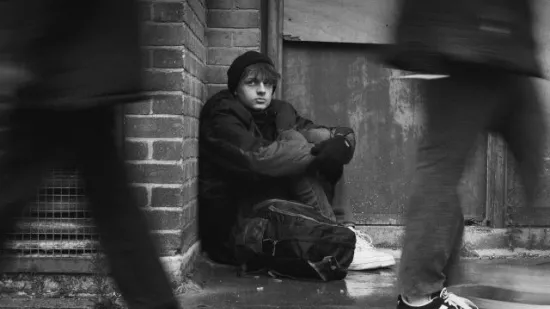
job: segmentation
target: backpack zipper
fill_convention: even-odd
[[[271,241],[273,246],[272,252],[272,256],[275,256],[276,248],[277,243],[281,240],[266,239],[264,240]]]
[[[274,212],[291,216],[298,217],[315,222],[323,225],[332,226],[340,226],[336,224],[334,224],[324,223],[310,217],[300,214],[290,212],[283,210],[278,209],[273,206],[269,206],[268,209]]]

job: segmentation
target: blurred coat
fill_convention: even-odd
[[[132,102],[141,99],[139,94],[142,90],[141,73],[139,20],[137,2],[133,0],[104,0],[82,1],[58,0],[6,0],[0,2],[0,66],[14,66],[25,70],[29,78],[16,86],[17,104],[24,107],[40,107],[60,109],[74,109],[107,104]]]
[[[387,63],[391,66],[404,70],[435,74],[446,74],[475,67],[478,69],[483,67],[536,77],[542,77],[542,70],[536,58],[536,46],[533,34],[533,15],[531,11],[531,0],[403,0],[395,36],[395,42],[387,58]]]

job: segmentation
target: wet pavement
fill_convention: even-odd
[[[345,280],[329,282],[313,282],[284,279],[276,279],[266,276],[255,276],[239,277],[235,268],[220,266],[201,259],[191,280],[203,287],[200,291],[184,293],[181,297],[183,308],[324,308],[396,308],[396,279],[395,268],[361,272],[350,272]],[[485,298],[477,301],[485,309],[496,308],[550,308],[550,259],[530,259],[516,260],[466,260],[462,263],[463,275],[458,281],[458,285],[449,289],[464,296]],[[500,301],[512,302],[514,303],[499,303]],[[528,306],[519,304],[528,302]]]

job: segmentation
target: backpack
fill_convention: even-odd
[[[347,269],[353,260],[356,238],[355,233],[347,227],[338,224],[325,217],[316,209],[307,205],[290,201],[275,199],[271,199],[255,205],[247,214],[240,214],[232,234],[232,239],[235,258],[242,267],[243,272],[267,271],[271,276],[298,279],[313,279],[327,281],[344,279],[347,274]]]

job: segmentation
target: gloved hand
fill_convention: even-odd
[[[343,136],[337,136],[317,144],[311,149],[311,154],[315,156],[317,161],[324,162],[330,162],[335,163],[341,165],[347,164],[351,161],[353,154],[353,148],[349,141]]]
[[[343,172],[343,165],[349,163],[353,154],[353,149],[349,142],[342,136],[338,136],[322,142],[314,146],[311,151],[312,155],[316,156],[314,164],[318,171],[330,181],[335,182],[340,178]]]

